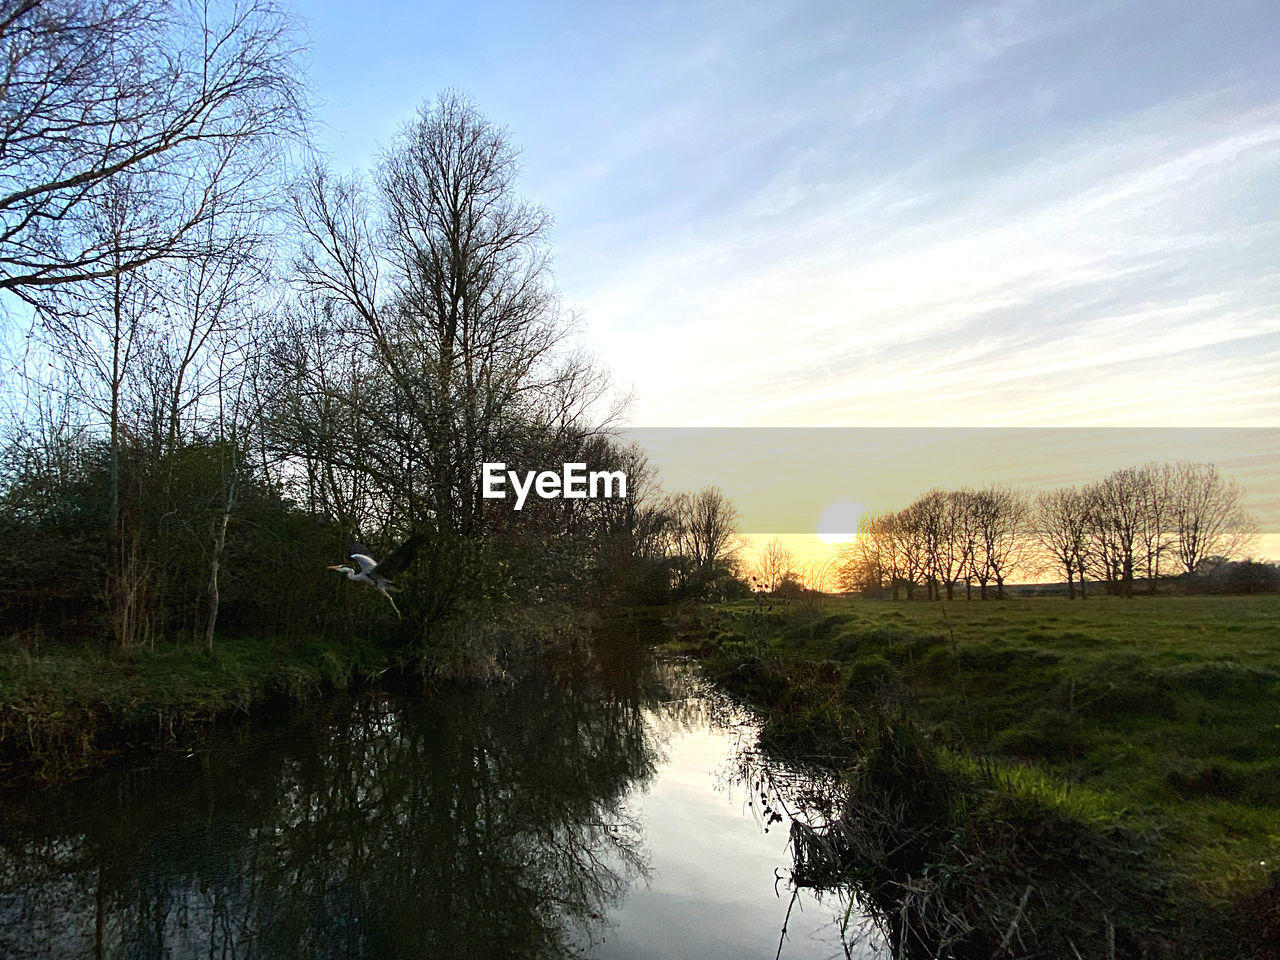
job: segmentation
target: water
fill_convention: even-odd
[[[762,810],[750,717],[693,683],[687,667],[654,664],[639,647],[592,655],[511,686],[426,699],[381,695],[347,698],[242,725],[189,753],[67,787],[0,802],[0,957],[222,958],[401,957],[775,958],[874,957],[844,926],[848,903],[790,889],[785,798],[769,790]],[[771,764],[769,776],[791,774]]]

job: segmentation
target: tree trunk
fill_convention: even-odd
[[[220,601],[219,580],[220,563],[225,547],[226,533],[231,513],[235,500],[235,482],[233,478],[228,488],[228,496],[218,526],[210,563],[210,575],[208,587],[209,597],[209,610],[205,633],[205,643],[207,651],[212,651],[214,636]]]

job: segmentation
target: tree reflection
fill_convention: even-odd
[[[597,664],[576,682],[555,683],[544,676],[509,688],[452,696],[426,704],[383,697],[330,705],[284,724],[256,724],[175,770],[170,764],[40,796],[15,810],[0,845],[0,957],[459,957],[505,955],[560,957],[581,952],[602,930],[607,909],[646,868],[639,827],[621,805],[626,793],[652,776],[658,741],[643,719],[648,679],[635,670],[629,683]]]
[[[789,830],[793,864],[787,882],[792,894],[777,955],[781,958],[791,913],[803,889],[819,902],[832,902],[839,945],[847,958],[903,957],[888,906],[867,895],[865,887],[858,882],[857,864],[832,842],[841,834],[846,822],[847,793],[838,776],[821,767],[774,758],[759,747],[754,729],[747,729],[737,742],[737,749],[721,776],[727,786],[745,790],[753,814],[766,832],[773,825]]]

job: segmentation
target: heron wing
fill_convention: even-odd
[[[377,565],[377,575],[387,579],[393,577],[408,567],[414,560],[425,537],[421,534],[414,534],[396,548]]]
[[[349,556],[358,563],[363,573],[368,574],[378,565],[376,560],[371,556],[367,548],[358,543],[351,543],[348,548]]]

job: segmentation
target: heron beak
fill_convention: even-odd
[[[340,568],[336,565],[329,565],[326,569],[335,570],[339,569]]]

